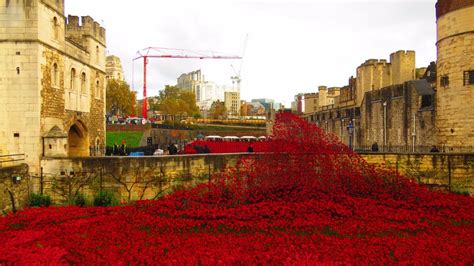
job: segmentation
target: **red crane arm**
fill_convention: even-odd
[[[137,57],[134,58],[133,61],[143,58],[144,73],[143,82],[144,80],[143,89],[143,98],[142,113],[142,117],[146,119],[147,117],[146,76],[147,73],[146,68],[147,62],[147,58],[163,58],[186,59],[243,59],[239,56],[230,55],[226,55],[221,53],[209,51],[195,51],[180,49],[164,48],[150,47],[137,52]],[[176,51],[176,54],[163,53],[165,51]]]

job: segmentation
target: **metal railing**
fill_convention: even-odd
[[[368,152],[391,153],[428,153],[432,152],[449,153],[474,153],[474,146],[447,146],[435,147],[439,151],[434,151],[433,146],[427,146],[423,145],[417,146],[388,146],[378,145],[378,151],[372,151],[372,145],[357,145],[352,149],[357,152]]]
[[[18,162],[24,161],[26,157],[25,154],[9,154],[5,155],[0,155],[0,167],[3,167],[10,166],[18,164]]]

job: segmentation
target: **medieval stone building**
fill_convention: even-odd
[[[436,6],[437,11],[438,53],[438,61],[425,68],[415,68],[415,51],[398,51],[390,55],[390,61],[370,59],[357,68],[356,77],[351,77],[348,85],[341,88],[339,96],[335,97],[334,103],[325,102],[321,97],[325,98],[325,91],[307,95],[306,106],[310,107],[304,116],[309,122],[314,123],[329,132],[336,134],[343,142],[356,148],[366,149],[376,141],[384,151],[428,151],[432,145],[436,145],[445,151],[459,151],[472,149],[474,145],[474,111],[472,107],[474,103],[474,0],[439,0]]]
[[[474,0],[438,0],[436,7],[437,29],[437,87],[436,125],[438,132],[438,143],[450,146],[474,145],[474,32]]]
[[[119,57],[114,55],[111,55],[106,57],[106,79],[109,80],[113,80],[124,81],[125,79],[123,70],[120,58]]]
[[[105,49],[106,45],[105,30],[89,16],[80,18],[75,16],[64,17],[64,0],[36,0],[18,1],[0,0],[0,154],[24,154],[31,173],[40,173],[41,158],[55,156],[87,156],[101,153],[105,138]]]

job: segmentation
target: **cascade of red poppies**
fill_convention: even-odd
[[[283,113],[278,115],[274,126],[272,140],[265,142],[265,152],[245,156],[237,165],[212,176],[208,183],[186,191],[180,191],[156,201],[143,201],[124,206],[105,208],[88,208],[70,207],[29,209],[0,219],[0,264],[60,263],[69,264],[125,263],[138,264],[313,264],[317,263],[380,264],[474,264],[474,200],[470,197],[430,191],[388,169],[374,168],[331,135],[291,114]]]

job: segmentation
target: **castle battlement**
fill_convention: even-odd
[[[48,6],[53,9],[57,12],[64,16],[64,0],[59,1],[57,0],[41,0],[42,3]]]
[[[382,66],[390,65],[390,63],[388,63],[386,59],[368,59],[357,68],[360,68],[365,67]]]
[[[406,57],[415,56],[415,51],[411,50],[399,50],[390,54],[390,60],[392,61],[393,58],[400,57]]]
[[[327,86],[318,86],[318,91],[325,90],[327,90]]]
[[[77,42],[79,37],[91,37],[93,38],[105,46],[106,41],[106,37],[105,28],[101,27],[99,23],[95,21],[89,16],[81,16],[81,25],[79,22],[79,17],[75,16],[69,15],[67,20],[66,29],[67,37],[71,37]]]

